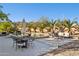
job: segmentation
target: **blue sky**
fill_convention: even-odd
[[[54,18],[55,19],[59,18],[62,19],[65,17],[72,19],[71,20],[75,17],[79,17],[79,4],[75,3],[76,4],[70,3],[71,4],[65,3],[24,3],[26,4],[22,3],[17,4],[19,3],[14,4],[16,3],[2,3],[4,4],[0,4],[1,5],[4,7],[3,10],[5,13],[10,13],[9,18],[10,19],[13,21],[21,21],[24,17],[26,20],[27,21],[33,21],[37,20],[42,16],[46,16],[50,18],[50,19]],[[78,22],[78,19],[77,20]]]

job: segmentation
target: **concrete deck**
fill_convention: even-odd
[[[17,49],[17,51],[15,47],[13,47],[13,43],[11,38],[4,37],[0,37],[0,56],[37,56],[50,51],[54,49],[58,48],[58,45],[62,45],[66,43],[73,41],[69,39],[60,40],[54,39],[53,41],[53,38],[49,38],[37,39],[34,41],[33,42],[32,46],[31,46],[27,48],[21,49]]]

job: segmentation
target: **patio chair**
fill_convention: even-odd
[[[27,44],[27,40],[21,40],[24,38],[20,37],[12,36],[11,37],[13,40],[13,47],[19,48],[18,47],[20,48],[24,46],[27,47],[26,44]]]
[[[28,40],[17,40],[16,43],[16,48],[27,48],[27,44]]]
[[[25,38],[21,38],[21,40],[17,40],[16,43],[16,49],[17,47],[22,48],[26,48],[30,46],[32,46],[33,40],[34,42],[34,37],[23,37]]]
[[[13,39],[13,47],[17,45],[16,44],[17,38],[15,36],[11,35],[9,36],[11,37],[8,37]]]
[[[28,44],[32,46],[33,42],[35,39],[34,37],[29,37]]]

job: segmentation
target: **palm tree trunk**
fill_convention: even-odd
[[[71,32],[69,28],[69,38],[71,36]]]
[[[53,27],[53,35],[55,35],[55,24]]]

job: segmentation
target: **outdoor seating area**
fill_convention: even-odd
[[[32,45],[32,42],[36,39],[34,37],[28,36],[16,35],[10,35],[9,39],[10,38],[12,38],[13,42],[13,47],[16,47],[16,49],[19,48],[26,48],[30,45]]]

